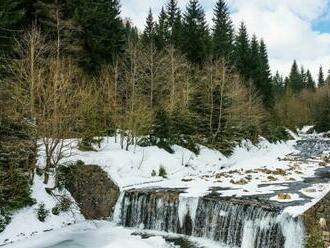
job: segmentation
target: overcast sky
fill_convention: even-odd
[[[284,75],[287,75],[294,59],[299,63],[310,69],[315,77],[318,73],[319,66],[322,65],[327,72],[330,67],[330,0],[227,0],[231,13],[233,21],[236,27],[242,20],[246,23],[250,34],[254,34],[265,39],[268,49],[271,67],[273,72],[278,71]],[[161,8],[167,1],[165,0],[121,0],[122,12],[122,17],[128,17],[142,30],[144,26],[147,13],[150,7],[156,17]],[[204,7],[208,21],[212,25],[211,21],[214,7],[216,0],[200,0],[201,5]],[[178,0],[180,7],[184,10],[188,0]]]

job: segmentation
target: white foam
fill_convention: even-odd
[[[184,195],[186,194],[180,194],[179,198],[179,202],[178,211],[179,219],[181,227],[183,226],[184,220],[188,213],[188,211],[193,222],[194,223],[198,206],[199,198],[197,197],[188,197]]]

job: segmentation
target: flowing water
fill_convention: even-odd
[[[292,218],[283,214],[281,209],[275,208],[268,204],[255,201],[243,201],[232,199],[225,199],[210,196],[198,198],[184,197],[184,195],[174,192],[142,190],[133,190],[122,193],[120,207],[117,206],[117,222],[126,227],[131,227],[150,230],[155,230],[192,236],[206,238],[220,243],[230,247],[255,248],[303,248],[304,232],[301,220]]]

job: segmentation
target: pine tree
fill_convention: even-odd
[[[205,61],[207,57],[209,52],[210,44],[209,32],[205,17],[204,11],[197,0],[190,0],[187,7],[186,11],[184,15],[183,26],[183,38],[182,51],[192,63],[197,64],[201,64]]]
[[[213,54],[215,58],[223,57],[228,61],[232,61],[233,51],[234,34],[234,30],[232,22],[229,13],[228,7],[224,0],[219,0],[216,4],[214,11],[214,15],[213,20],[214,23],[212,40],[213,44]]]
[[[312,76],[309,70],[308,69],[305,75],[305,88],[311,90],[315,90],[315,81],[314,81]]]
[[[151,9],[149,9],[149,13],[147,19],[146,18],[146,23],[144,31],[142,37],[142,41],[144,45],[147,45],[155,42],[156,33],[155,28],[155,22],[154,22],[152,13]]]
[[[166,21],[167,19],[167,15],[164,9],[165,8],[162,8],[158,19],[158,23],[156,25],[156,45],[159,50],[165,48],[166,44],[167,25]]]
[[[293,62],[293,63],[289,77],[289,87],[292,91],[294,93],[299,93],[304,87],[304,86],[301,75],[299,71],[298,66],[296,61]]]
[[[234,54],[235,64],[237,69],[245,79],[247,81],[249,80],[250,76],[250,67],[249,69],[250,63],[250,52],[249,39],[247,30],[246,26],[243,21],[240,25],[238,33],[236,36],[235,41]]]
[[[323,70],[322,65],[319,70],[318,81],[318,87],[321,87],[325,85],[325,82]]]
[[[182,31],[181,14],[180,10],[177,5],[177,0],[169,0],[169,1],[166,7],[166,21],[167,31],[166,36],[168,43],[172,45],[176,48],[180,48],[181,41],[182,37]]]

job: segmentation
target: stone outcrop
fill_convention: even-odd
[[[304,219],[306,230],[307,238],[307,242],[309,245],[309,247],[314,247],[316,243],[318,246],[317,248],[321,247],[328,248],[330,245],[330,192],[324,198],[311,208],[304,213]]]
[[[65,173],[61,173],[65,175],[65,186],[69,191],[79,206],[81,212],[86,219],[102,219],[111,217],[116,203],[120,193],[118,186],[109,178],[106,172],[96,165],[79,164],[65,168]]]

